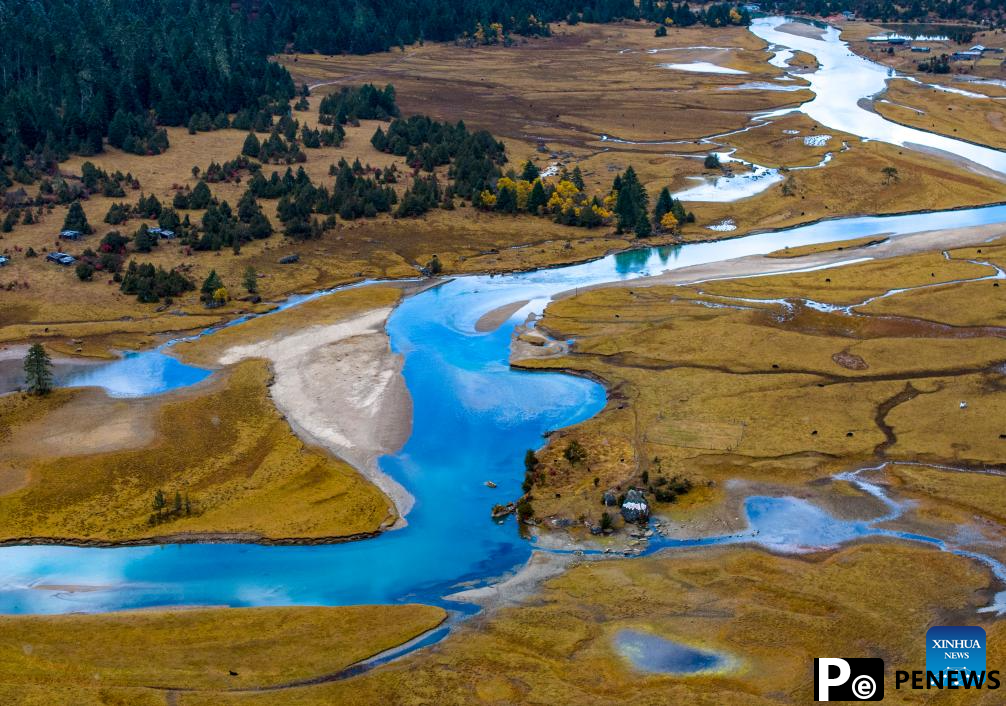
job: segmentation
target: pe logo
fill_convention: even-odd
[[[821,702],[834,701],[881,701],[884,697],[884,661],[880,658],[815,658],[814,675],[815,701]]]
[[[936,676],[941,672],[950,683],[960,684],[960,675],[972,672],[980,674],[986,671],[986,653],[987,641],[984,629],[977,626],[934,626],[927,631],[926,638],[927,649],[926,654],[926,670]]]

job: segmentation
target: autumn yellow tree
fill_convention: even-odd
[[[660,218],[660,227],[666,231],[671,232],[677,229],[679,222],[673,213],[667,212]]]

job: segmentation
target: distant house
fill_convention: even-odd
[[[896,36],[891,35],[887,39],[887,43],[891,45],[905,45],[908,40],[906,37]]]
[[[951,54],[951,59],[959,61],[977,60],[981,59],[982,55],[980,52],[966,51],[958,51]]]
[[[851,21],[856,19],[856,14],[854,11],[846,10],[841,13],[844,18]]]
[[[167,229],[163,229],[159,227],[148,228],[148,233],[158,238],[165,239],[173,239],[177,236],[174,231]]]
[[[912,46],[910,51],[917,53],[930,53],[932,48],[924,46]]]
[[[9,256],[0,255],[0,266],[4,266],[8,264],[10,260]]]
[[[60,232],[59,237],[62,239],[74,241],[80,240],[83,236],[83,233],[81,231],[73,230],[64,230]]]
[[[77,259],[68,254],[60,252],[53,252],[46,255],[46,260],[58,264],[66,266],[73,264]]]
[[[979,54],[983,54],[986,50],[986,46],[979,44],[970,48],[969,52],[975,52]]]
[[[986,52],[991,53],[1000,54],[1004,53],[1004,49],[1001,47],[988,47],[987,49],[986,47]]]

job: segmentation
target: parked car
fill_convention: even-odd
[[[46,255],[46,260],[61,265],[68,266],[76,262],[76,258],[68,254],[60,252],[53,252]]]

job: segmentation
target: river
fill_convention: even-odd
[[[508,351],[512,330],[531,313],[540,313],[554,294],[578,287],[657,274],[666,270],[812,244],[885,233],[898,235],[928,230],[1006,222],[1006,205],[929,214],[842,219],[717,242],[630,251],[582,264],[509,275],[459,277],[403,301],[386,325],[394,349],[405,356],[404,375],[415,404],[413,434],[400,453],[381,459],[381,467],[412,492],[416,500],[406,528],[363,541],[323,546],[266,546],[243,544],[196,544],[114,548],[19,546],[0,549],[0,613],[43,613],[113,610],[168,605],[334,605],[417,601],[458,607],[443,596],[464,588],[488,583],[518,568],[530,555],[534,542],[520,538],[512,519],[498,525],[489,519],[491,505],[519,496],[524,449],[541,446],[543,433],[596,415],[605,403],[605,390],[595,382],[559,373],[526,373],[509,368]],[[817,41],[777,31],[781,18],[757,19],[751,30],[771,43],[815,54],[822,68],[806,75],[817,97],[801,109],[827,127],[897,144],[921,144],[953,152],[989,168],[1006,172],[1006,154],[894,125],[858,106],[858,100],[883,88],[884,71],[849,52],[833,30]],[[892,535],[876,526],[890,516],[854,522],[836,520],[819,508],[796,498],[751,497],[744,503],[749,529],[738,536],[654,541],[654,549],[748,541],[782,552],[834,546],[865,535]],[[166,353],[170,345],[90,369],[67,384],[103,386],[112,396],[151,395],[192,384],[210,373],[181,363]],[[495,332],[478,333],[474,325],[482,314],[512,301],[529,301]],[[947,549],[938,539],[896,535]],[[285,305],[290,307],[309,297],[297,297]]]

